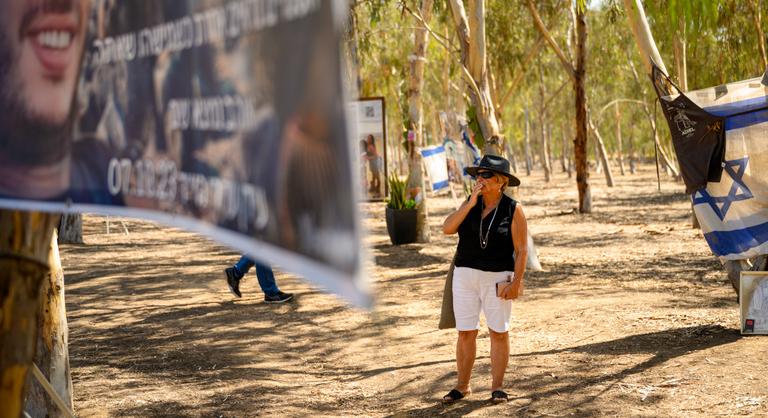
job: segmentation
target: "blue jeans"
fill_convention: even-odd
[[[259,284],[263,292],[268,296],[276,296],[280,291],[275,280],[274,274],[270,266],[258,263],[246,256],[242,256],[240,260],[233,266],[241,278],[249,271],[251,267],[256,267],[256,273]]]

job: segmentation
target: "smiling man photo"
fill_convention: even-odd
[[[25,198],[39,200],[58,200],[64,197],[70,185],[70,155],[72,128],[76,112],[73,103],[85,38],[85,31],[89,2],[77,0],[0,0],[3,12],[0,16],[0,197]]]

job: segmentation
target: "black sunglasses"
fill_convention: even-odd
[[[481,177],[485,179],[489,179],[495,177],[496,175],[494,172],[490,171],[482,171],[477,173],[477,176]]]

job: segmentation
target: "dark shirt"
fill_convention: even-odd
[[[75,203],[82,203],[115,206],[124,206],[122,194],[112,195],[108,189],[108,166],[113,154],[108,145],[103,141],[92,138],[87,138],[73,142],[72,155],[72,164],[70,176],[70,189],[67,194],[67,199]]]
[[[506,271],[514,271],[514,248],[511,233],[511,225],[517,202],[503,194],[497,208],[495,218],[493,210],[482,221],[482,232],[480,228],[483,205],[482,197],[478,197],[478,202],[470,211],[458,229],[459,239],[455,263],[455,267],[467,267],[483,271],[495,272]],[[483,239],[488,234],[486,249],[481,247],[481,231]]]

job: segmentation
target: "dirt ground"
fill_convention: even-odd
[[[601,175],[591,175],[594,214],[576,215],[576,183],[558,171],[552,183],[545,185],[541,173],[522,177],[520,196],[544,271],[528,274],[526,296],[513,304],[510,360],[506,383],[512,401],[502,406],[490,404],[489,332],[481,330],[472,384],[474,392],[467,401],[445,407],[439,400],[455,383],[455,331],[436,329],[444,278],[457,238],[441,235],[440,225],[455,203],[449,196],[429,200],[431,243],[392,246],[387,238],[383,203],[361,203],[369,233],[370,271],[378,299],[372,313],[351,307],[291,274],[277,272],[281,290],[296,293],[295,303],[266,306],[253,273],[242,283],[243,299],[234,299],[227,290],[222,269],[236,261],[238,254],[198,235],[125,218],[128,236],[117,218],[110,218],[111,234],[106,233],[106,217],[85,217],[85,245],[62,245],[70,335],[70,352],[76,411],[79,416],[191,417],[304,416],[740,416],[768,416],[768,337],[740,337],[735,294],[699,231],[690,228],[690,204],[681,184],[664,178],[658,193],[654,166],[647,165],[636,175],[616,176],[617,187],[607,188]]]

